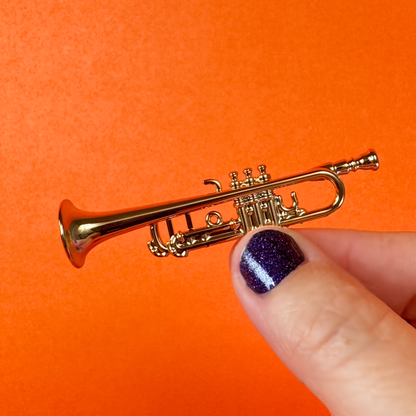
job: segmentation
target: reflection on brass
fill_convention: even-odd
[[[359,169],[368,170],[377,170],[379,166],[378,157],[373,150],[354,160],[327,164],[297,175],[272,180],[264,165],[258,166],[259,176],[253,178],[251,169],[244,169],[245,179],[239,181],[237,172],[230,173],[230,190],[223,191],[220,182],[211,179],[203,181],[206,184],[215,185],[216,193],[161,204],[103,213],[92,213],[79,210],[68,200],[64,200],[60,205],[59,218],[61,238],[70,261],[77,267],[82,267],[88,252],[98,244],[108,239],[145,226],[150,226],[151,240],[147,244],[151,253],[159,257],[164,257],[170,254],[180,257],[186,256],[190,250],[239,237],[256,228],[268,225],[288,226],[327,216],[339,208],[343,202],[345,194],[344,185],[339,176]],[[332,204],[320,209],[309,211],[300,207],[296,193],[292,192],[292,204],[288,208],[284,205],[281,197],[272,192],[276,189],[304,182],[319,180],[327,180],[335,187],[336,195]],[[206,217],[206,227],[194,229],[190,212],[202,209],[233,200],[238,218],[225,222],[218,211],[210,211]],[[175,233],[171,219],[180,215],[185,215],[188,231]],[[158,228],[160,221],[166,221],[170,238],[165,244],[161,239]]]

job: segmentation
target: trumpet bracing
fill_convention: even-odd
[[[253,178],[251,169],[244,169],[245,179],[239,181],[237,172],[230,173],[230,190],[223,191],[220,181],[209,179],[203,183],[215,186],[217,193],[154,205],[103,213],[86,212],[78,209],[68,200],[62,201],[59,212],[59,221],[61,237],[66,253],[75,267],[82,267],[89,251],[98,244],[108,239],[145,226],[150,226],[151,240],[147,244],[150,252],[159,257],[164,257],[170,254],[180,257],[186,256],[190,250],[237,238],[256,228],[268,225],[287,226],[327,216],[342,206],[345,194],[344,185],[339,176],[359,169],[368,170],[377,170],[379,166],[378,156],[371,150],[355,159],[342,161],[332,164],[327,164],[297,175],[272,180],[264,165],[258,166],[259,176]],[[282,197],[272,192],[276,189],[304,182],[326,180],[334,186],[336,193],[333,203],[320,209],[308,211],[300,207],[296,193],[292,191],[292,205],[288,207],[283,204]],[[218,211],[211,211],[205,216],[206,226],[202,228],[194,228],[191,216],[191,212],[234,200],[234,205],[237,211],[237,218],[225,222]],[[184,214],[188,230],[184,232],[175,232],[171,219]],[[160,221],[166,221],[170,239],[164,244],[161,239],[158,227]]]

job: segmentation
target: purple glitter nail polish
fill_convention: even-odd
[[[264,293],[269,291],[279,284],[285,277],[299,266],[305,259],[304,255],[295,241],[292,237],[280,231],[267,229],[259,232],[253,235],[242,254],[240,265],[240,270],[248,286],[256,293]]]

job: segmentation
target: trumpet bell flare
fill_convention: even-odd
[[[81,252],[75,248],[74,241],[71,237],[71,233],[70,228],[72,221],[79,216],[80,210],[69,200],[67,199],[62,201],[59,211],[59,221],[60,233],[61,239],[65,249],[66,254],[71,262],[75,267],[80,268],[84,265],[86,255],[90,249],[83,250]]]

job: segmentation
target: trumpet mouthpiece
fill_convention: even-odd
[[[355,169],[373,170],[377,170],[379,167],[379,160],[377,155],[374,150],[369,150],[368,152],[362,155],[355,161],[358,167]]]
[[[354,172],[360,169],[365,170],[377,170],[379,167],[379,160],[377,155],[374,150],[370,150],[356,158],[349,161],[347,160],[343,160],[339,162],[333,164],[325,165],[322,167],[329,169],[338,175],[342,175],[350,173],[352,171]]]

